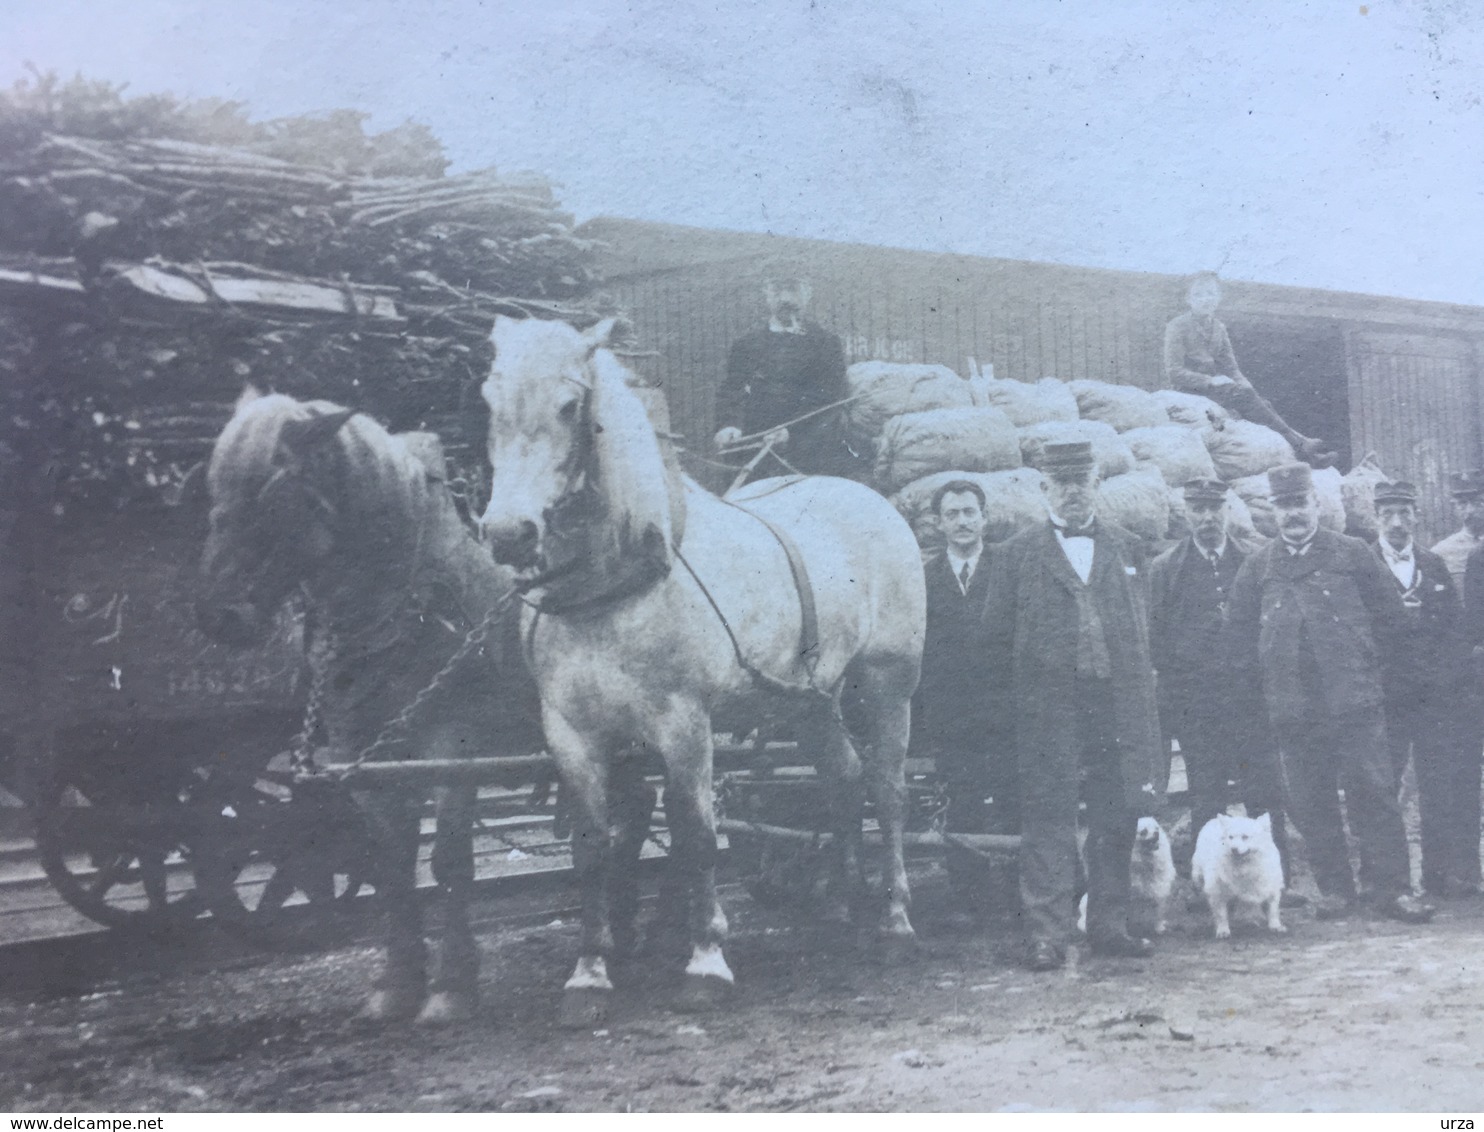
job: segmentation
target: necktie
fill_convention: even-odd
[[[966,594],[971,574],[969,562],[965,561],[961,568],[958,577],[962,591]]]

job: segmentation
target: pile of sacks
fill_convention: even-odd
[[[847,374],[854,399],[847,408],[847,428],[855,446],[875,453],[875,482],[910,522],[924,547],[942,540],[930,507],[933,494],[943,483],[959,478],[977,483],[987,494],[988,541],[1001,541],[1046,515],[1037,458],[1046,443],[1089,441],[1102,478],[1101,514],[1153,544],[1185,535],[1182,484],[1193,478],[1221,478],[1233,486],[1229,498],[1233,537],[1248,550],[1277,535],[1266,472],[1297,458],[1288,442],[1270,428],[1232,417],[1210,399],[1171,390],[1152,392],[1134,386],[1047,378],[1031,383],[975,375],[967,380],[945,366],[866,361],[851,366]],[[1335,468],[1314,471],[1324,526],[1363,535],[1376,530],[1370,491],[1382,474],[1371,458],[1343,477]]]

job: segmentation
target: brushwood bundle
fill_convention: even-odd
[[[362,115],[350,112],[252,124],[235,104],[124,97],[120,87],[40,76],[0,95],[0,453],[0,462],[46,469],[65,494],[118,502],[143,494],[165,496],[206,453],[245,383],[335,401],[370,412],[394,429],[427,428],[440,432],[456,466],[477,464],[477,383],[488,370],[487,337],[496,314],[565,318],[581,326],[608,312],[593,297],[593,244],[580,238],[543,177],[484,170],[449,176],[440,145],[425,128],[411,124],[368,136]]]

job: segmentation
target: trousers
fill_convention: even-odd
[[[1015,767],[1012,748],[996,735],[990,735],[987,745],[965,744],[944,745],[937,748],[935,762],[947,791],[945,830],[950,833],[1017,833],[1020,825]],[[983,858],[974,851],[950,844],[944,855],[950,887],[966,899],[977,900],[985,871]]]
[[[1043,780],[1021,791],[1020,893],[1025,930],[1031,941],[1066,946],[1074,933],[1077,869],[1077,820],[1079,796],[1085,802],[1088,834],[1085,850],[1088,887],[1088,936],[1094,939],[1126,934],[1130,887],[1130,858],[1139,816],[1126,801],[1116,737],[1116,713],[1111,680],[1077,680],[1072,711],[1076,711],[1075,749],[1036,763],[1045,767]]]
[[[1387,705],[1386,724],[1393,769],[1398,788],[1410,754],[1415,769],[1421,824],[1422,874],[1424,888],[1434,892],[1441,891],[1447,877],[1477,885],[1480,880],[1480,821],[1481,750],[1479,736],[1459,718],[1459,712],[1425,699]]]
[[[1386,899],[1410,890],[1410,869],[1403,821],[1388,744],[1384,715],[1377,709],[1338,718],[1328,717],[1278,725],[1289,798],[1289,812],[1303,837],[1317,884],[1325,895],[1354,900],[1356,888],[1347,847],[1338,791],[1345,793],[1345,813],[1360,847],[1362,888],[1369,898]]]
[[[1203,826],[1236,802],[1242,802],[1249,816],[1271,815],[1274,839],[1287,875],[1288,851],[1284,819],[1282,772],[1276,744],[1262,714],[1261,703],[1255,700],[1249,705],[1220,695],[1230,684],[1211,684],[1198,689],[1178,689],[1166,702],[1163,715],[1170,733],[1178,740],[1186,769],[1190,800],[1193,837],[1198,835]]]

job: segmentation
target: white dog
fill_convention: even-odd
[[[1191,880],[1204,894],[1212,915],[1216,938],[1225,939],[1231,936],[1229,914],[1231,903],[1260,907],[1265,914],[1268,931],[1286,932],[1280,918],[1280,903],[1284,882],[1281,859],[1272,837],[1270,814],[1257,819],[1222,814],[1206,823],[1198,835],[1192,860]]]
[[[1129,932],[1135,935],[1163,934],[1167,929],[1166,912],[1176,875],[1168,836],[1154,817],[1147,816],[1139,819],[1130,861],[1130,889]],[[1084,892],[1079,905],[1078,931],[1086,932],[1087,896]]]

